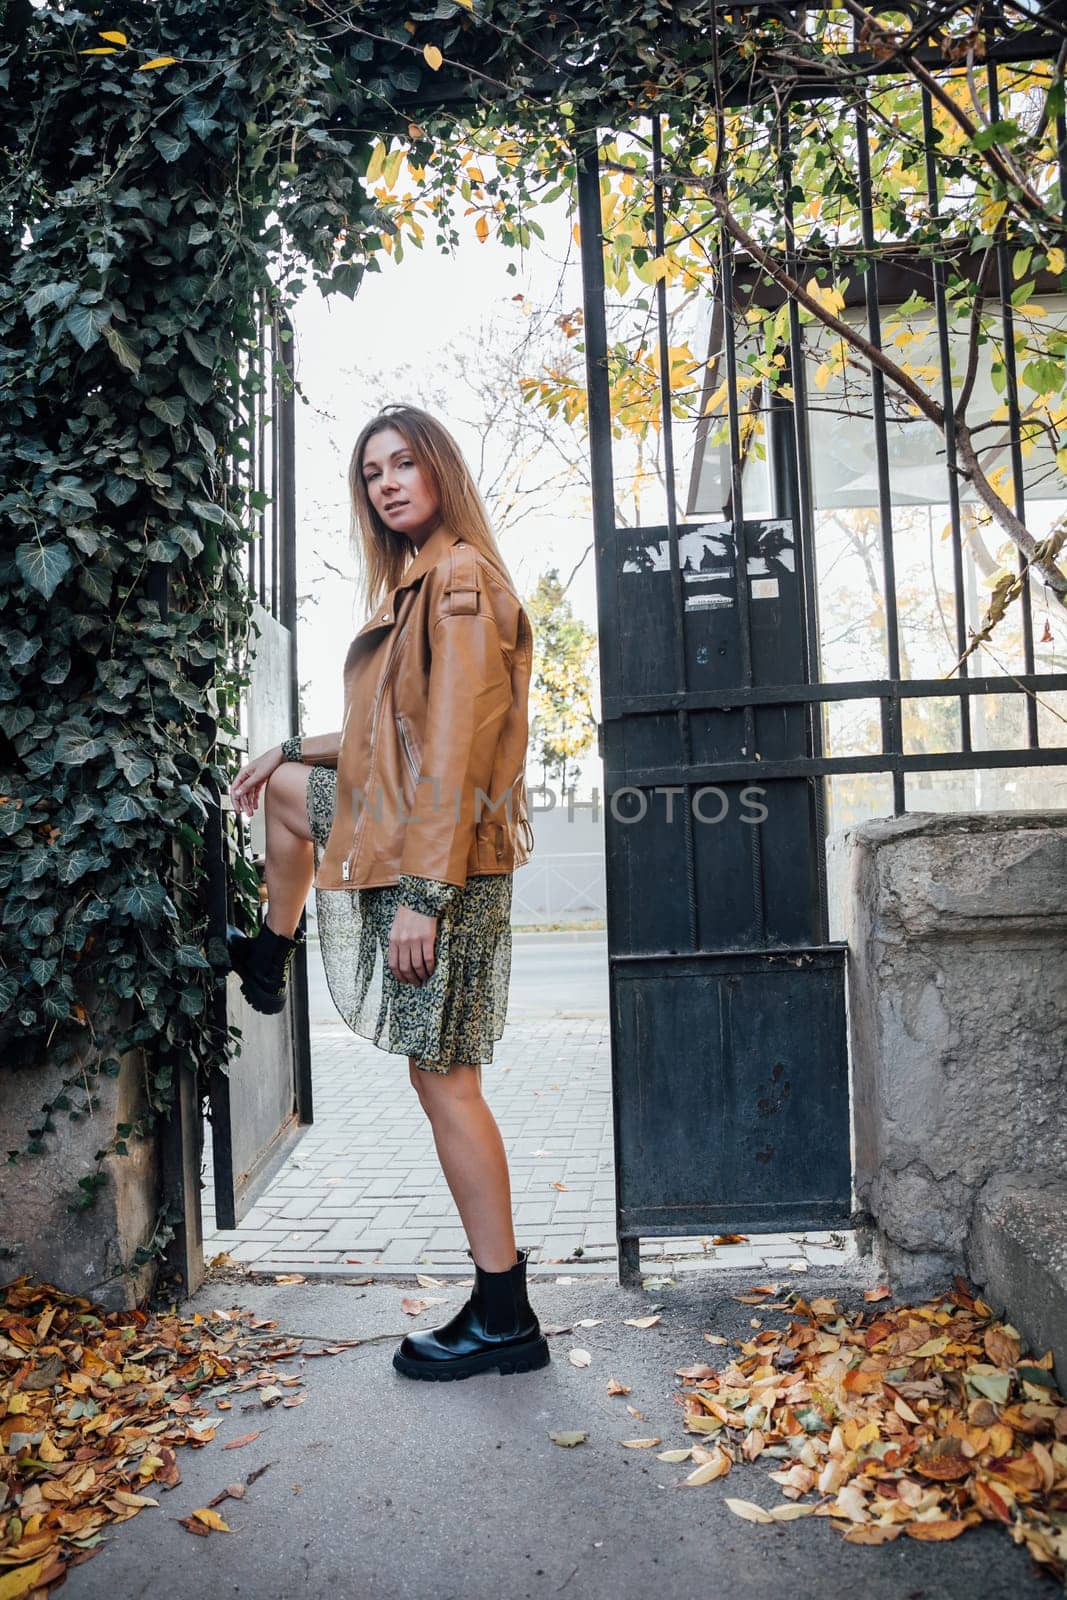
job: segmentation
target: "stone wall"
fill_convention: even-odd
[[[150,1263],[130,1275],[116,1276],[149,1239],[156,1217],[160,1182],[157,1140],[131,1141],[128,1155],[111,1155],[101,1164],[108,1181],[97,1190],[95,1206],[72,1214],[65,1207],[78,1192],[78,1179],[96,1172],[95,1153],[109,1144],[119,1123],[133,1122],[143,1102],[145,1069],[142,1054],[134,1050],[122,1058],[118,1076],[93,1078],[94,1112],[73,1122],[64,1110],[53,1112],[54,1131],[44,1135],[45,1152],[0,1165],[0,1243],[6,1252],[0,1260],[0,1283],[28,1273],[38,1282],[51,1282],[67,1292],[83,1294],[112,1310],[140,1305],[152,1287],[157,1269]],[[0,1071],[0,1150],[24,1150],[28,1129],[41,1125],[40,1107],[59,1092],[64,1072],[47,1067]]]
[[[1011,1293],[1001,1267],[1012,1257],[994,1245],[995,1217],[1008,1214],[1008,1194],[1044,1195],[1040,1205],[1022,1205],[1028,1215],[1060,1219],[1062,1256],[1063,1181],[1067,1171],[1067,812],[922,815],[868,822],[830,841],[832,935],[849,943],[849,998],[857,1197],[873,1216],[888,1270],[896,1288],[911,1293],[944,1286],[946,1277],[961,1270]]]

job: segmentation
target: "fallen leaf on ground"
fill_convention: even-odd
[[[581,1348],[573,1348],[568,1355],[568,1359],[573,1366],[580,1368],[588,1367],[591,1363],[592,1357],[589,1351]]]
[[[847,1310],[832,1296],[791,1297],[789,1325],[738,1337],[718,1370],[703,1361],[675,1368],[685,1432],[710,1436],[736,1459],[774,1463],[769,1476],[787,1498],[771,1511],[746,1501],[727,1502],[734,1514],[756,1522],[789,1521],[810,1515],[827,1517],[848,1542],[876,1545],[907,1535],[927,1543],[953,1540],[984,1521],[1007,1527],[1043,1569],[1062,1581],[1067,1553],[1062,1517],[1067,1501],[1067,1407],[1053,1380],[1051,1353],[1028,1357],[1018,1334],[958,1278],[952,1291],[922,1305],[892,1306],[885,1285],[866,1292],[867,1309]],[[735,1298],[768,1308],[762,1284]],[[697,1470],[716,1460],[703,1445],[692,1446]],[[704,1334],[705,1343],[728,1344],[723,1336]]]
[[[401,1310],[410,1316],[417,1316],[433,1305],[444,1303],[444,1297],[424,1297],[404,1296],[401,1301]]]
[[[741,1234],[721,1234],[713,1237],[712,1242],[714,1246],[725,1246],[738,1244],[748,1242],[748,1236]]]
[[[550,1432],[549,1437],[556,1444],[562,1447],[569,1448],[576,1446],[586,1441],[588,1435],[582,1431],[574,1431],[570,1432]]]
[[[726,1498],[725,1503],[729,1510],[735,1515],[747,1521],[763,1524],[773,1524],[774,1518],[769,1511],[752,1502],[733,1498]]]
[[[225,1450],[231,1450],[243,1447],[260,1437],[261,1430],[255,1430],[235,1438],[225,1443],[222,1447]]]
[[[657,1314],[654,1315],[642,1316],[630,1319],[624,1319],[624,1325],[642,1329],[648,1329],[662,1321],[662,1318]]]
[[[432,1276],[424,1274],[416,1274],[416,1281],[422,1287],[442,1287],[446,1286],[444,1281]]]
[[[183,1480],[176,1452],[181,1445],[199,1449],[211,1442],[222,1410],[233,1407],[231,1396],[248,1393],[244,1408],[258,1407],[304,1378],[280,1372],[276,1363],[310,1353],[301,1337],[277,1332],[276,1321],[241,1308],[210,1308],[192,1315],[136,1309],[108,1310],[90,1300],[23,1276],[0,1287],[0,1455],[4,1462],[4,1511],[0,1523],[0,1595],[6,1600],[25,1595],[37,1600],[64,1581],[70,1566],[88,1560],[110,1542],[105,1529],[161,1504],[151,1488],[173,1488]],[[226,1529],[209,1506],[176,1521],[201,1538]],[[225,1443],[224,1448],[238,1448],[258,1435],[255,1431]]]
[[[682,1481],[683,1486],[700,1486],[726,1475],[732,1466],[732,1461],[725,1451],[717,1446],[707,1461],[702,1463]]]
[[[228,1533],[232,1531],[221,1516],[215,1511],[207,1507],[194,1510],[192,1516],[211,1530]]]
[[[661,1443],[663,1441],[658,1437],[650,1438],[636,1439],[620,1441],[622,1447],[630,1449],[645,1449],[652,1448]]]
[[[623,1385],[613,1377],[610,1377],[607,1386],[607,1394],[614,1396],[629,1394],[631,1390],[630,1386]]]
[[[887,1299],[891,1297],[891,1291],[888,1285],[880,1285],[864,1292],[864,1300],[869,1303],[876,1303]]]

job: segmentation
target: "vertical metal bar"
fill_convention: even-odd
[[[271,501],[269,516],[272,545],[272,614],[279,619],[281,611],[281,593],[283,580],[282,527],[279,502],[280,476],[280,459],[278,425],[279,419],[278,405],[280,388],[277,371],[277,320],[272,308],[264,321],[264,332],[268,347],[266,384],[266,393],[269,403],[270,472],[269,476]]]
[[[941,372],[942,403],[945,417],[945,453],[954,585],[956,650],[959,661],[967,650],[966,613],[959,483],[956,466],[956,448],[950,334],[948,322],[944,263],[939,257],[931,260],[934,304]],[[928,202],[932,218],[939,217],[939,186],[934,151],[934,127],[932,103],[928,90],[921,90],[922,104],[925,170]],[[960,718],[962,753],[973,749],[969,698],[961,695],[957,700]],[[969,676],[969,661],[963,660],[959,669],[961,677]]]
[[[687,651],[684,582],[680,569],[673,433],[672,400],[665,274],[656,283],[656,299],[660,377],[660,405],[666,485],[666,503],[672,602],[675,688],[683,694],[688,691]],[[688,788],[683,815],[685,839],[685,864],[690,947],[694,952],[700,950],[700,941],[692,810]],[[663,192],[662,119],[653,115],[652,122],[654,236],[656,257],[662,260],[666,250]],[[683,767],[687,769],[693,763],[690,715],[684,708],[675,714]]]
[[[1014,343],[1014,321],[1011,300],[1013,280],[1007,246],[1001,241],[996,248],[1004,348],[1004,361],[1007,387],[1014,508],[1019,520],[1025,523],[1025,503],[1024,472],[1021,442],[1021,414],[1018,395],[1017,364]],[[1027,576],[1023,584],[1020,599],[1023,640],[1024,673],[1031,674],[1035,671],[1034,639],[1030,581]],[[997,66],[991,59],[987,64],[990,119],[995,123],[999,118],[999,87]],[[1037,698],[1032,694],[1025,697],[1027,720],[1027,740],[1029,748],[1039,747]],[[1021,551],[1017,553],[1019,571],[1025,570],[1025,559]]]
[[[610,391],[607,366],[607,343],[598,136],[596,127],[583,132],[574,143],[580,228],[591,489],[599,609],[602,623],[606,614],[601,600],[610,579],[612,594],[616,593],[615,510]],[[607,915],[613,1140],[615,1171],[615,1220],[620,1284],[633,1284],[640,1269],[640,1241],[622,1238],[621,1202],[627,1176],[621,1164],[621,1065],[618,1052],[619,1020],[617,953],[609,833]],[[603,679],[610,682],[618,655],[617,608],[613,608],[609,625],[600,629],[598,646]],[[607,767],[607,778],[612,779],[614,769]]]
[[[598,141],[595,131],[584,136],[576,153],[577,180],[583,287],[583,319],[589,418],[589,445],[594,532],[602,560],[610,556],[615,524],[610,391],[607,368],[607,350]]]
[[[815,514],[807,388],[806,356],[797,301],[788,297],[790,382],[792,387],[793,461],[795,476],[795,502],[792,509],[799,572],[801,576],[803,644],[807,682],[821,682],[820,641],[816,565]],[[792,156],[789,123],[790,108],[787,101],[780,109],[776,124],[777,156],[783,208],[786,270],[795,281],[798,275],[794,210],[792,198]],[[819,777],[810,780],[815,817],[819,939],[825,943],[829,937],[828,883],[825,853],[826,825],[826,779]],[[807,712],[809,749],[815,759],[824,756],[823,707],[812,703]]]
[[[901,678],[895,563],[894,538],[884,378],[880,370],[871,366],[872,406],[875,434],[876,464],[885,610],[888,676],[897,687]],[[868,119],[865,105],[861,103],[856,116],[858,170],[862,240],[868,259],[864,275],[868,337],[877,348],[881,346],[881,321],[877,277]],[[893,762],[892,771],[895,814],[900,815],[906,810],[904,774],[898,760]],[[899,757],[902,752],[899,718],[894,717],[883,723],[893,742],[884,752],[891,757]]]
[[[259,599],[264,608],[274,610],[268,603],[266,512],[263,502],[266,490],[265,449],[265,416],[267,396],[265,366],[265,340],[262,295],[257,301],[253,340],[254,360],[256,371],[256,381],[254,398],[255,412],[255,461],[254,486],[260,497],[260,505],[256,514],[259,542]],[[274,585],[274,574],[272,570],[269,580],[271,589]]]
[[[732,245],[724,227],[720,231],[720,276],[724,310],[723,325],[723,346],[731,459],[729,516],[734,531],[735,561],[742,681],[747,689],[754,685],[747,544],[744,522],[740,421],[737,384]],[[751,867],[756,939],[761,946],[766,943],[766,924],[761,827],[753,824],[748,830],[751,846]],[[746,704],[743,712],[745,753],[752,759],[756,753],[755,713],[752,705]]]

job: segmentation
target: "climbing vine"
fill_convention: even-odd
[[[10,1162],[43,1151],[58,1116],[87,1114],[97,1074],[116,1075],[128,1051],[145,1053],[145,1110],[110,1146],[120,1152],[171,1106],[180,1072],[193,1072],[201,1089],[237,1042],[210,1027],[212,990],[225,982],[225,951],[208,939],[203,893],[206,823],[231,774],[221,766],[215,731],[233,732],[252,613],[244,573],[259,506],[237,492],[234,463],[248,447],[246,393],[258,377],[241,355],[258,342],[257,306],[283,313],[308,283],[350,296],[383,253],[453,241],[465,205],[479,234],[522,246],[538,229],[535,205],[574,181],[575,141],[596,126],[622,125],[653,106],[676,120],[670,152],[678,193],[706,156],[713,83],[735,97],[775,29],[774,16],[650,0],[625,8],[595,0],[562,9],[544,0],[439,0],[413,8],[398,0],[168,0],[116,0],[115,7],[11,0],[0,8],[0,647],[0,902],[0,1059],[8,1073],[58,1065],[65,1081]],[[646,212],[625,253],[633,268],[656,279],[677,266],[654,262]],[[76,1175],[76,1206],[92,1204],[102,1173]],[[402,163],[418,184],[418,196],[397,189]],[[797,46],[825,54],[823,36]]]

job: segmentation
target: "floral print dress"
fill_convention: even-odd
[[[512,947],[510,924],[513,878],[511,873],[471,875],[464,887],[404,874],[395,886],[315,891],[320,947],[332,1000],[348,1027],[387,1051],[410,1056],[421,1069],[447,1074],[453,1064],[492,1062],[494,1044],[502,1035],[506,1018]],[[399,983],[388,968],[388,939],[399,904],[438,918],[434,972],[424,984]],[[307,807],[316,865],[328,840],[336,803],[336,770],[313,765],[307,782]]]

